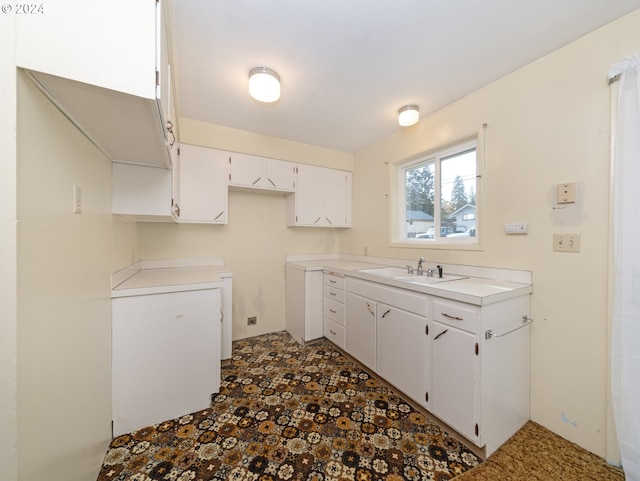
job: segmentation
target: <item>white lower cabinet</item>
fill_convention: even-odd
[[[437,322],[433,322],[432,327],[433,334],[431,348],[429,403],[431,412],[469,439],[474,439],[476,435],[476,415],[477,395],[475,383],[477,377],[476,368],[476,357],[474,353],[475,335],[471,333]]]
[[[220,369],[221,302],[219,289],[205,289],[193,291],[175,292],[112,298],[112,404],[113,434],[116,436],[210,407],[211,394],[219,391]]]
[[[428,295],[353,278],[346,277],[345,351],[351,355],[479,447],[484,447],[486,455],[491,454],[529,419],[529,323],[530,297],[526,295],[480,306]]]
[[[323,290],[323,332],[324,336],[343,350],[345,346],[345,319],[346,315],[345,308],[345,293],[344,288],[345,280],[343,276],[330,272],[325,272],[323,277],[324,281]]]
[[[423,406],[427,407],[427,352],[426,317],[384,304],[378,304],[378,374]]]
[[[392,384],[416,400],[425,399],[426,389],[426,324],[427,302],[424,295],[405,290],[347,277],[346,318],[345,322],[346,336],[346,351],[379,374]]]
[[[345,349],[349,354],[377,373],[376,351],[377,303],[372,300],[347,291],[346,298],[346,336]]]
[[[286,330],[302,345],[309,341],[323,337],[323,270],[311,270],[307,271],[303,268],[287,265],[285,269],[285,296],[286,300],[285,325]]]

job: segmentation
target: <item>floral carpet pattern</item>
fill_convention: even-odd
[[[146,481],[159,480],[182,481],[438,481],[450,479],[478,465],[482,460],[408,404],[404,398],[376,379],[358,363],[345,356],[326,340],[302,347],[285,331],[234,341],[232,363],[222,369],[221,390],[214,396],[211,408],[114,438],[107,452],[97,481]]]

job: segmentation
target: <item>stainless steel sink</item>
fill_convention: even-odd
[[[426,275],[409,274],[405,268],[391,267],[382,267],[378,268],[360,269],[359,272],[365,273],[411,283],[425,285],[449,281],[466,278],[462,276],[444,275],[438,278],[437,274],[432,277]]]

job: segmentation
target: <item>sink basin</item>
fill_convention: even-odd
[[[387,277],[392,277],[392,278],[405,276],[409,275],[406,268],[390,267],[382,267],[380,268],[376,268],[362,269],[358,271],[360,272],[367,273]]]
[[[390,278],[395,280],[419,284],[431,284],[448,281],[463,279],[463,276],[445,275],[441,278],[436,275],[432,277],[425,275],[420,276],[416,274],[409,274],[406,268],[390,267],[383,267],[379,268],[360,269],[359,272]]]

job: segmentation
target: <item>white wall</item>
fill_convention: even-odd
[[[140,255],[142,259],[193,257],[223,257],[226,265],[233,273],[233,338],[238,339],[285,329],[284,286],[284,261],[287,254],[338,252],[340,231],[335,229],[303,228],[286,228],[285,209],[286,197],[279,195],[231,191],[229,197],[229,223],[225,225],[211,225],[144,223],[138,225]],[[180,119],[181,142],[226,150],[242,152],[304,163],[310,163],[349,170],[353,167],[353,155],[270,137],[185,119]],[[247,317],[257,316],[257,325],[247,326]]]
[[[0,15],[0,29],[3,33],[3,44],[0,50],[0,128],[2,139],[0,146],[0,229],[0,296],[0,479],[10,481],[17,479],[17,384],[16,380],[17,368],[17,275],[16,240],[17,232],[16,221],[16,106],[15,47],[15,17],[11,15]]]
[[[427,261],[532,270],[534,282],[532,301],[532,419],[599,455],[607,455],[607,389],[608,265],[610,89],[605,78],[611,63],[640,49],[640,10],[624,18],[427,117],[416,126],[398,132],[356,154],[354,174],[354,226],[341,237],[341,251],[362,255],[366,246],[370,255],[411,259],[426,256]],[[481,252],[432,249],[390,248],[386,213],[387,209],[387,161],[401,160],[444,143],[464,137],[486,124],[485,202],[484,248]],[[556,183],[568,181],[578,182],[578,202],[561,211],[551,209]],[[582,249],[578,254],[552,253],[552,234],[564,232],[581,233]],[[504,236],[505,222],[529,222],[528,236]]]
[[[22,481],[95,481],[111,436],[111,332],[110,277],[113,255],[110,173],[111,164],[35,87],[23,73],[18,72],[18,100],[17,153],[18,237],[17,260],[18,270],[17,383],[18,478]],[[83,198],[82,215],[73,214],[73,184],[81,185]]]

